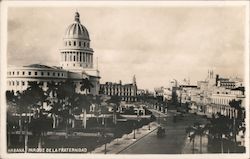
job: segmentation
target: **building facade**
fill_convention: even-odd
[[[66,30],[63,40],[63,46],[60,50],[60,66],[48,66],[40,64],[33,64],[19,67],[15,66],[8,66],[7,71],[7,89],[15,92],[20,91],[27,89],[29,81],[36,81],[43,84],[43,88],[46,89],[48,82],[60,82],[64,81],[68,79],[73,81],[76,85],[76,92],[81,93],[89,93],[95,95],[99,94],[100,82],[99,84],[100,77],[98,69],[93,67],[93,55],[94,51],[90,46],[90,39],[89,34],[86,28],[81,24],[80,19],[80,14],[76,11],[74,19],[74,23],[70,24]],[[82,92],[80,89],[82,79],[86,79],[87,78],[93,85],[89,92]]]
[[[206,79],[203,81],[198,81],[196,86],[191,87],[185,86],[186,87],[180,86],[177,92],[178,99],[181,99],[182,104],[183,103],[189,103],[189,107],[194,111],[198,113],[204,114],[208,116],[212,116],[213,114],[217,114],[217,113],[228,116],[233,117],[237,114],[235,109],[230,106],[230,102],[234,100],[236,101],[240,101],[241,103],[240,107],[245,107],[245,97],[244,88],[242,82],[243,81],[238,78],[237,77],[237,81],[227,78],[219,78],[219,75],[214,76],[213,71],[208,71],[208,75]]]
[[[117,96],[121,97],[122,101],[132,102],[136,102],[137,100],[137,90],[136,79],[134,75],[133,80],[133,82],[128,84],[122,84],[121,80],[119,83],[106,82],[105,84],[100,84],[100,94],[108,95],[109,96],[113,96],[117,95]]]

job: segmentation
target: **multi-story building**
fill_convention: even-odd
[[[117,96],[121,97],[122,101],[133,102],[137,101],[137,90],[136,79],[134,75],[133,80],[133,82],[128,84],[122,84],[121,80],[119,83],[106,82],[105,84],[100,84],[100,94],[109,95],[109,96],[113,96],[117,95]]]
[[[16,66],[8,66],[7,73],[7,90],[20,91],[27,89],[29,81],[36,81],[42,83],[44,88],[46,89],[47,83],[52,81],[56,82],[64,81],[68,79],[72,80],[76,85],[76,92],[83,93],[89,93],[95,95],[99,93],[99,81],[100,77],[98,69],[93,67],[93,54],[94,52],[90,45],[90,39],[88,31],[80,22],[80,14],[76,11],[74,22],[67,27],[63,40],[63,46],[60,50],[60,66],[48,66],[40,64],[32,64],[25,66],[18,67]],[[82,79],[87,79],[92,83],[94,87],[88,92],[81,92],[80,87]]]
[[[218,113],[232,117],[236,115],[235,109],[231,107],[229,103],[234,100],[237,101],[241,101],[241,106],[244,107],[245,105],[245,100],[244,88],[242,85],[242,80],[238,78],[235,81],[231,79],[219,78],[219,74],[214,77],[214,75],[213,71],[208,71],[208,75],[206,79],[203,81],[199,81],[197,82],[197,86],[188,87],[185,85],[180,85],[176,91],[178,102],[184,103],[188,103],[190,108],[195,112],[205,114],[209,116]],[[224,84],[220,86],[220,82]]]

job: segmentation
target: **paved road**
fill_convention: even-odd
[[[121,154],[180,154],[182,151],[186,137],[186,135],[185,128],[189,126],[193,125],[194,122],[200,121],[204,121],[205,120],[200,117],[192,114],[185,114],[185,115],[182,120],[178,121],[174,123],[173,118],[174,112],[169,112],[167,116],[168,117],[162,117],[157,119],[158,123],[160,123],[162,127],[165,127],[166,132],[166,136],[163,138],[157,138],[156,133],[156,131],[153,132],[149,134],[134,144],[128,147],[128,148],[121,152]],[[158,116],[157,114],[154,115]]]

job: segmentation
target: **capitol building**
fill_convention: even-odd
[[[80,22],[80,15],[77,11],[74,18],[74,22],[67,27],[63,40],[63,46],[60,50],[60,66],[50,66],[39,64],[32,64],[25,66],[18,67],[16,66],[8,66],[7,71],[7,90],[14,91],[14,92],[26,90],[28,86],[28,81],[36,81],[43,84],[43,88],[47,88],[47,83],[53,81],[57,83],[58,82],[66,81],[68,79],[72,80],[76,85],[76,92],[81,93],[80,87],[82,79],[89,79],[93,86],[88,93],[95,95],[99,93],[100,82],[100,77],[98,68],[93,68],[93,54],[94,52],[90,45],[90,39],[88,31]]]

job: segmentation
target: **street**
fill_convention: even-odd
[[[173,117],[176,112],[172,111],[173,112],[168,112],[168,113],[167,117],[163,117],[156,112],[154,112],[154,116],[155,114],[157,118],[157,121],[161,126],[165,128],[166,132],[166,136],[163,138],[158,138],[156,134],[156,130],[152,132],[143,138],[127,148],[120,152],[122,154],[181,154],[186,138],[186,133],[185,128],[194,124],[192,123],[199,122],[203,123],[207,120],[199,116],[193,115],[195,114],[184,114],[183,118],[174,123],[173,121]]]

